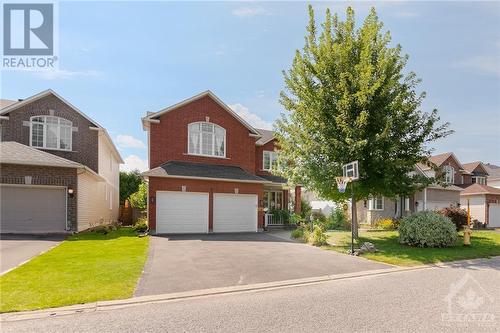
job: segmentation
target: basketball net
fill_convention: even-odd
[[[345,193],[346,188],[347,184],[351,181],[351,177],[336,177],[336,179],[338,190],[341,193]]]

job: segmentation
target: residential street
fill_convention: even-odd
[[[375,332],[407,332],[411,331],[436,332],[448,331],[489,332],[498,331],[500,314],[500,262],[498,258],[477,260],[466,263],[452,263],[446,266],[395,273],[270,290],[205,297],[154,304],[144,304],[112,310],[107,310],[35,320],[30,320],[2,323],[2,332],[161,332],[198,331],[211,332],[215,331],[234,332],[279,332],[286,331],[305,332],[366,331]],[[451,321],[458,319],[464,321],[460,323]]]

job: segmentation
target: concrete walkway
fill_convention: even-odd
[[[144,273],[135,292],[135,296],[140,296],[251,284],[304,278],[390,268],[392,266],[317,248],[309,245],[295,242],[263,233],[249,233],[245,234],[218,234],[163,237],[153,236],[150,240],[150,250]]]

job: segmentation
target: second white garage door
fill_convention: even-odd
[[[500,203],[490,203],[489,206],[489,227],[493,227],[498,228],[500,227]]]
[[[158,191],[156,194],[156,233],[170,233],[174,234],[181,233],[208,233],[209,197],[208,193],[176,192],[166,192]]]
[[[213,208],[214,206],[213,229],[214,232],[257,232],[257,222],[258,200],[257,195],[235,194],[214,194]]]

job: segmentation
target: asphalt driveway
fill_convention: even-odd
[[[378,269],[388,268],[392,266],[342,254],[287,240],[263,233],[248,233],[244,234],[224,234],[173,236],[167,237],[151,236],[149,256],[142,276],[137,287],[135,295],[140,296],[230,286],[277,281]]]
[[[54,246],[59,244],[64,238],[66,236],[60,235],[42,236],[30,235],[0,235],[0,274],[2,274],[39,254],[48,250]]]

